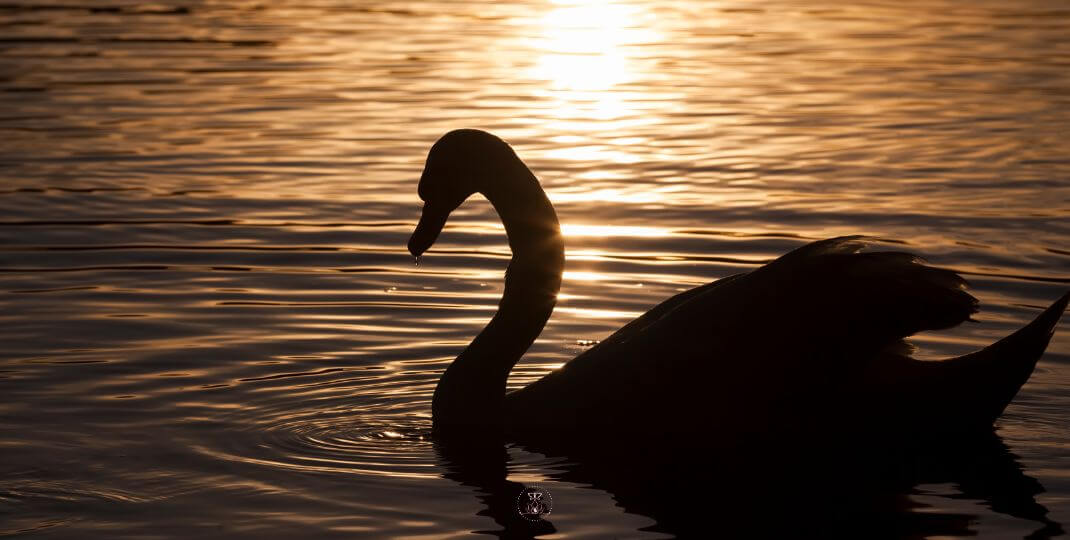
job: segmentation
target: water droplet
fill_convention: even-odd
[[[415,259],[415,265],[418,266],[419,266],[419,256],[416,256]]]

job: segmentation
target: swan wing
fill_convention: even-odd
[[[614,333],[602,343],[565,365],[568,370],[635,357],[639,351],[662,351],[660,362],[670,364],[709,361],[712,352],[747,352],[746,358],[775,364],[790,363],[804,359],[849,357],[857,361],[889,348],[903,349],[902,339],[920,331],[950,328],[961,323],[977,311],[977,300],[965,291],[966,281],[953,271],[927,266],[914,254],[892,251],[861,252],[871,242],[863,236],[847,236],[814,242],[799,248],[750,273],[731,276],[676,295]],[[682,365],[671,369],[689,369]]]
[[[864,237],[850,236],[819,241],[800,247],[752,273],[751,289],[758,297],[751,300],[767,307],[777,303],[779,315],[774,318],[788,334],[811,346],[863,358],[891,346],[900,346],[900,340],[921,331],[951,328],[969,319],[977,311],[978,301],[965,290],[967,282],[955,272],[926,265],[923,260],[912,254],[898,251],[860,251],[874,242]]]
[[[901,346],[901,339],[919,331],[952,327],[969,318],[977,309],[977,300],[963,290],[966,282],[952,271],[926,266],[913,254],[890,251],[860,251],[871,241],[854,235],[809,243],[750,273],[731,276],[674,296],[542,379],[510,395],[508,401],[514,412],[538,407],[552,421],[588,425],[594,421],[613,423],[612,417],[643,419],[663,426],[668,433],[681,431],[666,414],[686,408],[711,411],[710,423],[763,425],[759,419],[775,417],[804,391],[819,394],[857,376],[883,352]],[[811,395],[799,402],[814,403]],[[732,407],[745,407],[746,415]]]
[[[733,276],[676,295],[541,380],[510,395],[511,412],[526,423],[583,430],[593,426],[624,430],[642,430],[649,437],[694,437],[709,434],[759,434],[784,428],[803,429],[817,418],[855,419],[838,425],[940,429],[991,424],[1029,376],[1070,296],[1060,299],[1031,325],[979,352],[942,362],[914,360],[903,339],[919,331],[944,329],[959,325],[977,311],[977,300],[965,291],[966,281],[953,271],[928,266],[911,253],[861,250],[874,242],[862,237],[841,237],[807,244],[750,273]],[[524,416],[535,409],[538,416]]]

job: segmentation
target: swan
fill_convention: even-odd
[[[441,375],[432,400],[433,431],[438,434],[501,432],[540,438],[616,440],[616,436],[638,432],[658,442],[684,441],[713,428],[721,436],[744,437],[784,431],[798,434],[824,428],[835,430],[866,428],[888,433],[947,432],[991,426],[1031,374],[1070,298],[1067,293],[1026,326],[978,352],[940,361],[917,361],[903,339],[919,331],[948,329],[970,319],[979,302],[964,290],[967,282],[954,271],[927,266],[913,254],[891,251],[862,251],[869,241],[857,235],[810,242],[755,270],[714,281],[669,298],[553,372],[524,388],[505,393],[509,372],[541,332],[553,310],[565,262],[564,243],[556,213],[536,177],[505,141],[485,131],[459,128],[444,135],[430,148],[417,191],[424,204],[407,249],[417,258],[433,245],[452,211],[477,192],[490,201],[504,225],[512,253],[498,312]]]

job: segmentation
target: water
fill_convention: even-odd
[[[915,339],[926,359],[964,353],[1010,332],[1067,289],[1070,282],[1070,11],[1062,2],[684,2],[521,2],[504,5],[452,2],[167,2],[143,4],[99,0],[92,3],[16,2],[0,5],[0,340],[0,531],[42,537],[366,535],[428,537],[501,530],[479,485],[450,472],[450,461],[429,439],[429,401],[439,373],[494,313],[509,252],[490,204],[472,200],[454,215],[436,247],[416,267],[404,247],[420,207],[414,190],[427,149],[440,134],[460,126],[486,128],[510,141],[543,182],[565,226],[568,266],[558,308],[539,341],[511,375],[512,388],[533,381],[673,292],[754,267],[806,241],[850,232],[881,236],[965,274],[983,305],[978,324]],[[997,426],[1011,470],[1030,486],[1017,506],[953,480],[917,482],[892,495],[890,528],[917,536],[1050,536],[1070,524],[1070,327],[1065,320],[1036,372]],[[513,486],[539,484],[552,492],[557,536],[666,537],[674,531],[607,490],[576,479],[568,461],[510,445],[506,473]]]

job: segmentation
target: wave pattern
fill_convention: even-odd
[[[419,210],[415,187],[426,151],[439,134],[462,125],[492,130],[509,140],[542,179],[565,224],[568,263],[558,311],[509,381],[514,388],[535,380],[667,296],[703,282],[751,269],[807,241],[840,234],[871,234],[966,274],[982,304],[979,323],[915,340],[927,359],[969,351],[1020,325],[1070,284],[1070,151],[1064,129],[1070,122],[1070,11],[1052,2],[765,2],[514,2],[167,2],[8,2],[0,9],[0,341],[0,448],[0,532],[62,537],[137,536],[165,530],[221,536],[308,534],[351,536],[445,535],[492,529],[475,488],[452,481],[429,437],[429,402],[438,375],[496,309],[509,249],[489,203],[472,200],[455,214],[434,250],[416,265],[404,247]],[[1037,496],[1055,522],[1070,523],[1066,464],[1070,333],[1063,330],[998,431],[1048,493]],[[648,517],[625,513],[607,493],[555,477],[568,464],[512,446],[509,478],[548,485],[555,495],[554,524],[563,535],[658,536]],[[969,501],[953,486],[922,486],[902,512],[973,516],[964,533],[1027,534],[1040,526]]]

